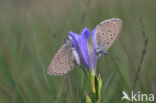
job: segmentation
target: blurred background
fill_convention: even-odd
[[[85,97],[85,93],[90,91],[90,87],[87,77],[81,69],[75,66],[74,70],[66,75],[57,77],[48,75],[46,71],[52,58],[63,44],[65,38],[68,38],[68,33],[71,29],[74,32],[80,33],[85,26],[92,30],[98,24],[105,19],[114,18],[120,18],[123,22],[123,27],[118,38],[113,45],[110,50],[114,56],[119,58],[114,60],[112,56],[102,56],[98,61],[98,72],[100,72],[103,80],[102,99],[101,103],[120,103],[123,89],[129,94],[132,90],[137,92],[138,91],[149,94],[152,93],[156,95],[156,42],[156,12],[155,14],[156,6],[156,0],[0,0],[0,103],[84,103]]]

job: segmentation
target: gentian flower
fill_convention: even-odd
[[[96,28],[92,31],[91,31],[86,27],[82,30],[81,34],[78,34],[71,31],[69,33],[69,39],[73,41],[74,47],[75,47],[80,59],[81,63],[84,67],[87,72],[89,73],[89,77],[91,85],[91,90],[94,95],[95,95],[97,103],[100,103],[101,95],[102,81],[100,75],[98,77],[96,73],[97,57],[96,50],[95,48],[94,37],[96,29]],[[86,103],[91,103],[91,100],[89,96],[87,94],[86,99]]]
[[[90,30],[86,27],[82,30],[81,34],[78,34],[71,31],[69,33],[69,39],[73,41],[74,47],[75,47],[78,54],[80,58],[81,63],[84,67],[87,72],[88,70],[92,72],[95,72],[97,63],[97,57],[94,44],[94,35],[96,28],[92,31]]]

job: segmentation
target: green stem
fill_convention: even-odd
[[[94,96],[96,94],[95,81],[95,75],[90,75],[90,80],[91,86],[91,90]]]
[[[89,75],[91,85],[91,89],[92,95],[93,93],[92,99],[94,102],[95,103],[100,103],[101,97],[102,81],[100,75],[97,76],[95,72],[93,73],[94,72],[90,72]]]

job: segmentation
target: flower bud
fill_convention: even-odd
[[[87,93],[86,94],[86,103],[92,103],[91,98],[89,97]]]

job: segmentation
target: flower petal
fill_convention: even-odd
[[[69,39],[73,40],[74,45],[78,53],[79,54],[80,54],[78,50],[78,45],[80,47],[82,55],[86,64],[88,65],[88,55],[87,42],[91,34],[91,32],[86,26],[81,33],[81,35],[78,34],[71,31],[69,33]],[[71,35],[75,37],[76,41],[71,37]]]
[[[82,55],[81,48],[80,50],[79,43],[78,44],[77,40],[71,33],[70,35],[71,31],[69,34],[70,41],[71,39],[73,41],[74,47],[75,47],[80,59],[81,63],[84,67],[87,72],[88,70],[88,66],[85,61]]]
[[[97,27],[95,27],[92,32],[92,42],[94,55],[94,69],[96,69],[97,63],[97,57],[95,45],[95,40],[94,42],[95,38],[95,32]]]
[[[69,39],[73,41],[75,47],[78,54],[80,58],[80,60],[82,64],[85,68],[85,69],[89,69],[87,68],[91,69],[90,67],[94,68],[95,69],[96,69],[97,59],[95,51],[94,40],[94,33],[96,29],[96,28],[92,31],[91,31],[86,27],[82,30],[81,35],[78,34],[71,31],[69,33]],[[94,55],[89,55],[92,53],[88,54],[88,49],[87,45],[88,41],[91,36],[92,36],[91,43],[92,41],[92,45],[91,49],[94,49],[92,50]],[[93,60],[91,60],[92,62],[92,64],[88,63],[91,61],[89,60],[90,56]]]

